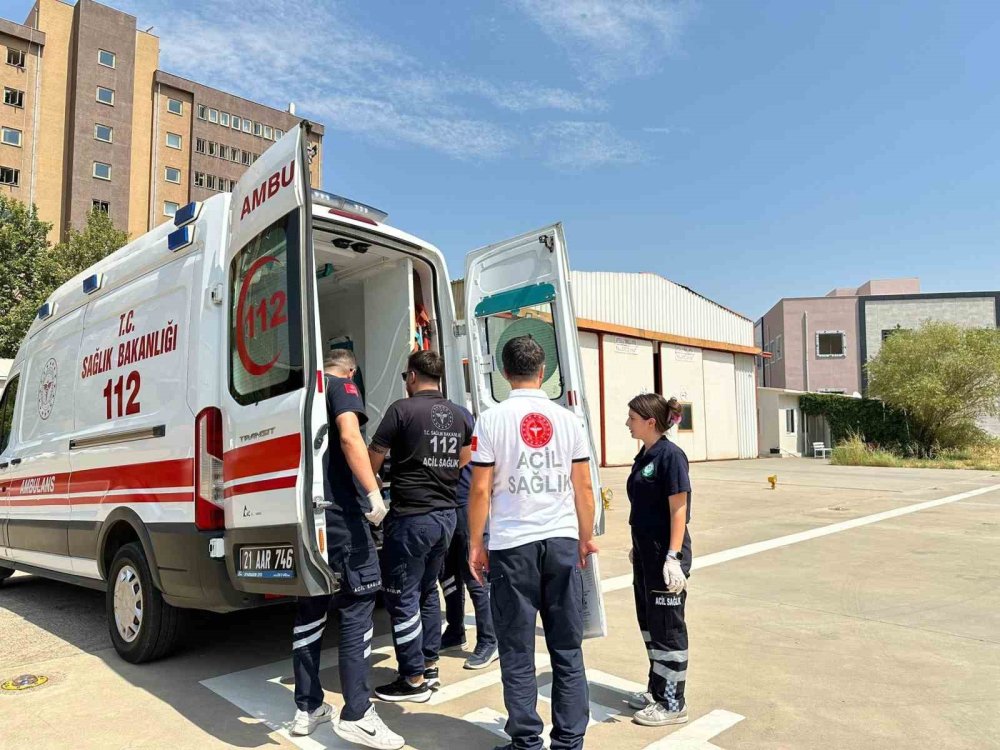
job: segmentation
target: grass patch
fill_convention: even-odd
[[[909,468],[970,469],[1000,471],[1000,441],[992,441],[963,449],[943,451],[934,459],[903,457],[889,451],[868,445],[859,436],[854,435],[838,444],[831,453],[831,463],[837,465]]]

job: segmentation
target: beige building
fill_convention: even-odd
[[[228,189],[270,144],[301,121],[293,113],[271,108],[158,70],[159,38],[137,29],[135,17],[90,0],[78,0],[74,6],[58,0],[38,0],[23,25],[0,18],[0,53],[7,61],[0,74],[5,99],[0,112],[0,190],[38,207],[40,217],[54,225],[50,240],[58,241],[69,227],[81,227],[91,209],[105,210],[119,227],[136,236],[168,219],[178,207]],[[310,171],[313,186],[320,187],[323,126],[311,123],[310,138],[314,153]]]

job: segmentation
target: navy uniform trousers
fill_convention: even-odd
[[[372,690],[369,679],[373,616],[377,592],[381,585],[377,554],[367,522],[363,517],[350,517],[346,524],[351,537],[345,546],[330,547],[331,567],[341,575],[341,589],[336,595],[298,598],[293,630],[293,667],[295,682],[295,704],[301,710],[312,711],[322,705],[324,694],[320,679],[320,657],[323,636],[331,605],[340,615],[338,668],[345,706],[340,715],[345,721],[359,721],[370,709]]]
[[[457,525],[445,561],[440,579],[445,601],[445,614],[448,633],[464,632],[465,604],[465,589],[467,588],[474,607],[477,633],[477,646],[492,646],[497,643],[490,608],[490,601],[488,589],[477,581],[471,572],[468,561],[469,539],[468,515],[466,506],[459,506],[456,510]]]
[[[539,750],[544,746],[540,737],[544,725],[537,712],[537,687],[534,656],[536,618],[540,612],[553,674],[551,710],[552,716],[551,750],[578,750],[582,748],[589,717],[589,691],[581,648],[583,629],[583,585],[579,562],[578,540],[567,538],[552,538],[507,549],[489,551],[491,606],[498,639],[505,706],[509,717],[505,728],[515,750]]]
[[[638,622],[649,658],[648,689],[655,699],[670,711],[678,711],[685,707],[684,695],[688,660],[688,637],[685,619],[686,590],[678,594],[667,593],[663,573],[667,550],[667,543],[632,533],[633,551],[634,595]]]
[[[384,554],[387,571],[384,596],[391,623],[399,674],[405,677],[423,676],[426,665],[437,662],[442,637],[440,603],[437,584],[456,524],[455,509],[446,509],[415,515],[390,515],[386,520]]]

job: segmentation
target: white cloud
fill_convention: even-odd
[[[622,78],[647,74],[656,70],[664,56],[674,49],[679,31],[692,10],[690,0],[511,0],[557,43],[563,46],[587,83],[596,86],[606,85]]]
[[[495,159],[516,151],[524,139],[518,134],[529,128],[509,125],[511,116],[534,112],[589,114],[605,110],[608,104],[594,95],[528,82],[495,82],[448,69],[435,70],[403,49],[375,37],[350,16],[342,4],[323,0],[225,0],[195,5],[167,5],[157,0],[119,0],[118,6],[137,16],[141,29],[153,23],[160,38],[161,67],[175,73],[282,109],[293,100],[303,116],[313,117],[330,128],[353,132],[388,145],[412,144],[460,159]]]
[[[644,159],[644,153],[638,145],[622,137],[606,122],[561,121],[549,123],[539,128],[535,133],[536,142],[543,152],[546,163],[553,167],[569,171],[581,171],[589,168],[638,163]]]

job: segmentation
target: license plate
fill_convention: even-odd
[[[275,545],[273,546],[244,546],[239,549],[239,564],[237,568],[238,577],[268,579],[295,578],[294,550],[290,545]]]

